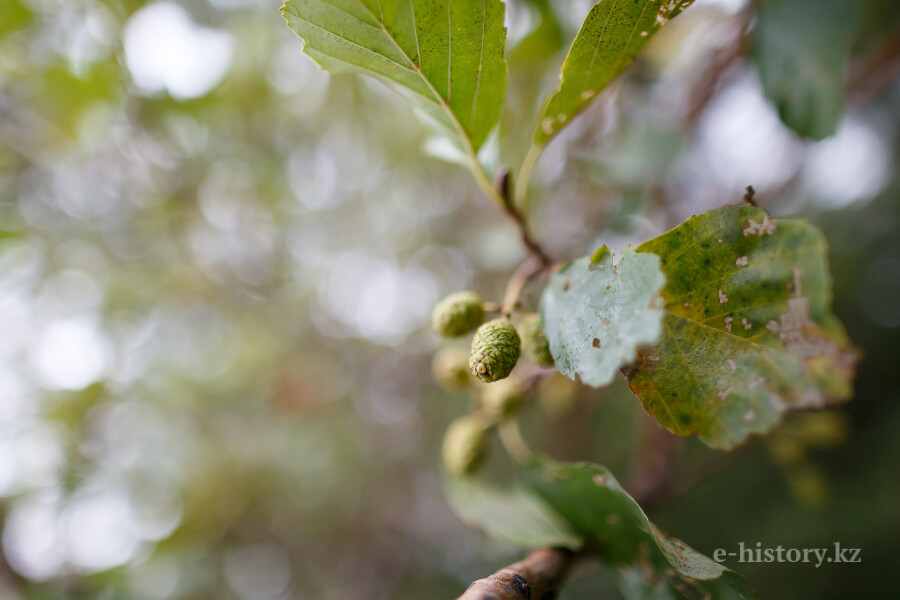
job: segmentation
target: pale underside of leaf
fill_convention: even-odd
[[[564,547],[575,550],[583,546],[580,537],[574,533],[571,527],[542,501],[531,492],[521,487],[503,489],[479,477],[451,477],[445,481],[445,495],[451,507],[466,522],[481,529],[492,538],[524,547]]]
[[[691,4],[694,0],[601,0],[591,9],[573,43],[561,69],[559,85],[543,104],[534,138],[535,145],[544,146],[576,116],[586,109],[601,91],[630,65],[653,36],[667,21],[676,16]]]
[[[827,247],[820,232],[803,221],[771,218],[764,210],[748,206],[727,208],[693,217],[673,230],[638,247],[638,253],[651,252],[660,256],[667,282],[662,294],[665,300],[664,334],[657,346],[642,349],[627,375],[632,389],[663,426],[680,435],[698,434],[710,446],[732,448],[752,434],[764,433],[777,424],[788,409],[815,408],[850,398],[857,355],[838,320],[830,313],[831,282],[827,264]]]
[[[543,325],[557,369],[572,379],[579,375],[583,383],[594,386],[606,385],[613,379],[622,366],[635,360],[639,345],[656,343],[661,333],[661,299],[656,295],[665,282],[657,257],[651,254],[637,254],[630,246],[626,246],[619,261],[614,266],[612,253],[579,259],[554,274],[544,293],[541,308]]]
[[[304,41],[304,51],[325,69],[333,72],[348,71],[362,72],[386,82],[442,126],[458,144],[473,156],[498,121],[507,85],[507,66],[503,56],[506,34],[503,3],[497,0],[288,0],[281,10],[288,24]]]

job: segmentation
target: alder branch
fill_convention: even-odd
[[[725,44],[714,51],[705,66],[693,87],[690,91],[684,115],[684,122],[688,129],[693,129],[699,120],[709,103],[720,89],[723,78],[729,71],[747,52],[747,38],[751,23],[751,12],[747,8],[735,16],[735,27],[731,33],[731,37]]]
[[[900,28],[896,28],[888,33],[866,53],[853,61],[846,77],[846,86],[850,103],[854,106],[862,106],[896,79],[900,73]]]
[[[498,170],[494,182],[494,187],[502,202],[502,206],[506,214],[511,218],[518,228],[522,242],[531,254],[539,259],[543,267],[553,262],[539,243],[534,237],[522,212],[515,204],[512,173],[505,167]]]
[[[489,577],[474,582],[458,600],[555,600],[576,555],[568,550],[557,548],[546,548],[533,551],[523,560],[498,571]]]
[[[532,256],[518,267],[511,277],[507,285],[502,305],[500,311],[502,316],[508,318],[517,306],[523,290],[531,279],[547,270],[551,263],[544,263],[539,256]]]

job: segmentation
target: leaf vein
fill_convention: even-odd
[[[469,122],[469,128],[472,129],[474,125],[479,97],[481,80],[482,76],[484,61],[485,27],[486,29],[486,0],[482,0],[482,26],[479,65],[477,72],[476,79],[475,92],[473,96],[473,102]]]
[[[612,15],[615,10],[619,0],[613,0],[613,4],[610,8],[603,26],[597,40],[593,54],[589,66],[582,89],[583,90],[587,89],[596,61],[603,39],[605,33]]]
[[[333,36],[339,41],[360,49],[378,58],[386,61],[408,72],[417,73],[414,69],[410,68],[406,65],[374,50],[344,37],[340,34],[324,27],[296,13],[292,13],[295,17],[313,27]],[[360,20],[359,23],[365,23]]]

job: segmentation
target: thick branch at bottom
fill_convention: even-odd
[[[572,562],[574,554],[568,550],[547,548],[534,551],[523,560],[498,571],[489,577],[474,582],[458,600],[554,600]]]

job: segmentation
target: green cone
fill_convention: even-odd
[[[444,337],[459,337],[474,329],[484,321],[485,311],[481,297],[473,291],[462,291],[447,296],[436,305],[432,313],[431,324],[434,331]]]
[[[485,424],[479,417],[468,415],[454,420],[449,426],[445,434],[442,447],[442,454],[445,467],[449,474],[456,476],[464,476],[472,473],[479,467],[485,456],[486,444],[486,431]]]
[[[473,381],[468,368],[468,356],[464,349],[456,346],[450,346],[439,349],[435,354],[432,363],[432,373],[435,379],[442,388],[449,391],[456,391],[464,389]]]
[[[472,348],[469,360],[469,366],[473,375],[483,382],[488,383],[507,378],[515,366],[521,351],[521,341],[516,331],[508,319],[499,318],[485,323],[478,328],[472,342]]]
[[[550,352],[549,343],[542,327],[540,314],[532,314],[525,318],[520,325],[519,330],[521,334],[523,354],[530,360],[536,364],[543,367],[550,367],[554,366],[554,359]]]

